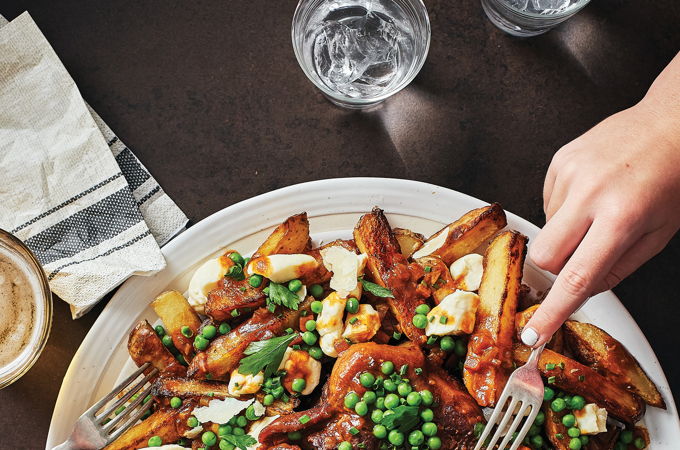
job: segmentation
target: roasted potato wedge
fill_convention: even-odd
[[[176,442],[188,428],[186,422],[195,404],[191,402],[184,402],[183,406],[177,409],[173,408],[164,408],[155,412],[149,417],[126,431],[115,441],[105,448],[105,450],[127,450],[147,447],[148,440],[153,436],[159,436],[163,442]]]
[[[412,322],[416,307],[424,302],[427,294],[417,289],[417,284],[424,274],[423,269],[417,264],[409,264],[407,260],[401,253],[398,243],[382,210],[376,207],[372,212],[361,217],[354,231],[354,239],[360,251],[368,255],[367,266],[374,280],[378,284],[391,290],[394,298],[387,298],[390,307],[402,330],[411,341],[424,345],[427,339],[423,330],[414,326]]]
[[[253,255],[253,258],[277,254],[286,254],[303,253],[308,247],[310,241],[309,230],[309,224],[306,211],[288,218],[274,230],[268,238],[264,241]]]
[[[514,323],[519,291],[522,278],[527,240],[526,236],[514,231],[506,231],[497,236],[490,244],[484,256],[484,270],[479,290],[480,302],[477,312],[475,328],[469,340],[467,357],[464,365],[463,379],[468,390],[481,406],[494,406],[507,381],[512,364],[512,346],[515,329]]]
[[[128,350],[131,357],[138,367],[149,361],[152,366],[158,369],[162,376],[184,376],[186,373],[186,369],[170,352],[164,345],[148,321],[145,320],[140,322],[134,327],[129,336],[128,343]]]
[[[616,382],[601,375],[592,369],[576,361],[545,348],[538,362],[538,368],[544,377],[549,378],[554,377],[552,384],[561,389],[573,394],[582,395],[589,403],[596,403],[599,407],[604,408],[613,416],[627,423],[634,424],[641,418],[645,410],[645,403],[636,395],[619,386]],[[513,353],[515,361],[518,365],[525,364],[531,352],[530,348],[522,344],[515,344]],[[554,369],[548,370],[548,364],[554,365]]]
[[[413,258],[419,258],[425,256],[439,256],[448,266],[457,259],[472,252],[478,247],[507,225],[505,213],[499,204],[495,203],[488,206],[470,211],[454,222],[440,230],[429,238],[412,254]],[[442,234],[446,235],[445,239]]]
[[[152,384],[152,395],[160,397],[171,397],[175,396],[183,398],[188,397],[201,397],[205,396],[209,397],[222,398],[231,397],[228,391],[228,384],[221,382],[209,381],[185,378],[173,377],[160,377]]]
[[[515,318],[516,337],[517,341],[521,341],[521,332],[538,307],[540,305],[534,305],[522,311],[516,313]],[[561,326],[554,334],[550,341],[547,343],[546,348],[550,349],[558,353],[564,353],[564,345],[565,341],[563,328]]]
[[[425,238],[422,234],[414,232],[408,229],[398,228],[394,228],[393,231],[399,245],[401,253],[404,257],[409,258],[416,250],[422,246],[425,241]]]
[[[164,324],[166,332],[171,338],[176,348],[188,361],[193,353],[193,340],[184,336],[181,332],[182,326],[188,326],[195,337],[201,325],[201,321],[199,317],[183,295],[177,291],[166,291],[158,296],[151,304],[154,310]]]
[[[455,281],[451,275],[449,268],[439,257],[433,256],[426,256],[415,260],[423,269],[425,273],[423,281],[419,287],[421,290],[427,285],[436,304],[439,304],[448,295],[452,293],[457,289]]]
[[[223,277],[218,283],[217,288],[209,292],[207,301],[205,305],[205,313],[215,321],[219,322],[232,319],[232,313],[235,309],[241,311],[245,309],[256,308],[264,305],[266,300],[266,296],[263,291],[264,284],[256,288],[251,286],[247,279],[242,280],[238,280],[228,277]]]
[[[309,297],[300,304],[298,310],[285,309],[282,313],[272,313],[265,308],[258,308],[251,317],[229,333],[218,337],[212,341],[206,351],[198,353],[191,362],[188,369],[188,376],[195,378],[204,378],[208,376],[213,380],[225,380],[243,357],[245,350],[251,342],[268,339],[275,336],[282,335],[287,328],[296,328],[302,311],[308,309],[314,297]]]
[[[592,324],[569,320],[564,325],[569,346],[577,359],[604,375],[615,380],[627,389],[637,394],[649,405],[665,409],[666,405],[657,387],[644,371],[636,360],[619,341],[615,339],[603,330]]]
[[[608,428],[606,432],[590,436],[588,444],[586,447],[587,450],[610,450],[614,449],[618,439],[620,433],[620,429],[616,427],[608,425],[607,428]]]
[[[570,439],[567,434],[567,427],[562,422],[563,416],[567,414],[567,410],[559,412],[555,412],[545,403],[542,408],[542,409],[545,414],[545,430],[546,436],[552,445],[557,450],[569,450],[569,441]]]

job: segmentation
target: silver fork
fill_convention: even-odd
[[[120,435],[135,424],[146,411],[148,407],[137,408],[151,391],[151,384],[142,390],[145,384],[159,372],[155,367],[139,381],[127,389],[144,371],[150,367],[150,363],[145,363],[136,371],[115,388],[112,392],[100,400],[79,417],[68,440],[57,446],[52,450],[93,449],[100,449],[117,439]],[[116,409],[125,404],[135,393],[139,393],[136,399],[119,414],[109,421],[106,420]],[[98,414],[95,414],[103,408],[113,399],[125,391],[125,392],[118,400]]]
[[[544,385],[537,364],[545,344],[532,350],[530,356],[525,364],[514,371],[509,378],[507,383],[498,400],[495,408],[485,428],[476,445],[475,450],[481,449],[492,430],[497,423],[509,398],[510,402],[493,436],[485,448],[492,449],[501,436],[517,409],[516,416],[498,448],[500,450],[506,447],[522,420],[528,408],[532,408],[525,423],[514,440],[510,450],[516,450],[524,439],[535,419],[543,402],[544,392]]]

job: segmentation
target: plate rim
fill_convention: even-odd
[[[209,215],[177,236],[162,248],[167,264],[166,268],[151,277],[134,276],[122,284],[95,321],[75,353],[63,378],[53,411],[45,447],[50,449],[65,439],[65,417],[73,414],[60,414],[72,409],[75,398],[79,397],[77,388],[78,372],[97,371],[102,373],[120,338],[97,343],[111,347],[102,352],[103,365],[84,364],[88,357],[86,351],[96,344],[97,337],[119,318],[125,318],[124,307],[133,303],[132,296],[126,297],[126,293],[174,271],[181,271],[182,267],[175,267],[174,262],[177,253],[197,236],[211,236],[210,231],[216,229],[215,224],[231,215],[242,214],[249,218],[258,217],[258,230],[263,230],[272,226],[284,219],[282,215],[294,213],[290,211],[268,215],[267,211],[258,211],[258,207],[280,201],[290,201],[298,196],[314,194],[331,200],[331,194],[357,188],[364,192],[376,204],[380,205],[380,198],[373,198],[371,192],[382,192],[386,195],[403,194],[406,201],[409,195],[421,196],[428,192],[454,198],[461,203],[466,203],[473,208],[489,204],[485,201],[452,189],[420,181],[392,178],[370,177],[347,177],[317,180],[291,185],[257,195],[230,205]],[[680,441],[680,424],[673,396],[664,371],[646,337],[625,307],[612,291],[607,291],[590,300],[588,307],[599,296],[604,302],[614,302],[618,304],[617,313],[635,326],[629,330],[643,339],[640,343],[655,369],[655,380],[664,394],[667,405],[666,413],[675,419],[675,430],[670,430]],[[329,202],[316,208],[310,217],[351,212],[339,209],[349,207],[354,203],[346,198],[340,203]],[[513,222],[531,234],[538,233],[539,227],[504,208],[509,222]],[[405,207],[403,202],[398,202],[385,208],[387,213],[405,214],[430,220],[438,220],[409,213],[409,207]],[[310,211],[303,203],[299,209]],[[547,278],[554,279],[553,275],[544,272]],[[241,238],[237,237],[228,239],[234,241]],[[184,270],[192,266],[184,264]],[[132,324],[127,324],[124,328],[129,329]],[[204,253],[203,258],[211,253]],[[171,276],[168,282],[175,278]]]

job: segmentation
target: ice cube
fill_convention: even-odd
[[[522,11],[526,10],[529,0],[507,0],[507,2],[510,6],[519,10]]]
[[[571,0],[531,0],[534,8],[540,12],[556,12],[565,9],[569,6]]]

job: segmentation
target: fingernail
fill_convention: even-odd
[[[538,340],[539,336],[537,332],[532,328],[526,328],[522,331],[521,335],[521,339],[524,344],[528,346],[532,346],[535,345]]]

